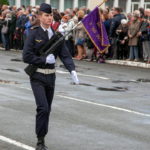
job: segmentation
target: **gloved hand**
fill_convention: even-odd
[[[55,56],[53,54],[49,54],[46,58],[46,64],[55,64],[56,60],[55,61]]]
[[[75,70],[71,71],[71,77],[73,81],[74,84],[79,84],[79,80],[77,76],[77,74]]]

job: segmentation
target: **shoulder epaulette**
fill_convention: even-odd
[[[38,28],[40,26],[33,26],[32,25],[31,30]]]

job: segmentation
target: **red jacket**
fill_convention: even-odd
[[[55,32],[57,30],[60,24],[60,22],[53,22],[51,25],[52,28]]]

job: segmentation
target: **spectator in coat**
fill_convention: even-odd
[[[149,24],[147,19],[149,18],[146,16],[144,16],[140,30],[139,34],[141,37],[143,49],[143,55],[144,61],[149,63],[150,61],[150,40],[148,32],[148,30],[150,23]]]
[[[9,34],[10,44],[10,48],[14,48],[14,41],[13,37],[14,39],[14,34],[16,26],[16,16],[15,11],[11,11],[10,14],[11,12],[11,18],[10,25]]]
[[[59,13],[55,11],[53,13],[53,20],[51,26],[54,31],[57,31],[59,27],[61,21],[61,17]]]
[[[0,21],[1,26],[2,24],[1,32],[2,38],[3,46],[5,49],[6,50],[10,50],[10,41],[9,37],[10,33],[11,17],[11,15],[9,11],[8,12],[4,12],[1,20]]]
[[[113,59],[117,59],[118,58],[117,49],[117,36],[116,31],[120,24],[122,19],[126,19],[126,17],[122,14],[120,13],[122,12],[121,8],[117,7],[116,7],[114,8],[113,8],[112,12],[113,16],[110,27],[109,36],[109,37],[111,41],[111,46],[112,44],[111,49],[111,53],[113,54],[111,54]]]
[[[140,17],[138,13],[134,13],[133,15],[133,19],[131,24],[129,26],[128,35],[129,39],[129,43],[128,43],[130,50],[129,59],[127,60],[133,61],[131,60],[138,61],[139,61],[139,55],[138,42],[139,38],[138,33],[140,29],[141,24],[139,20],[139,16]]]
[[[121,59],[127,59],[128,57],[128,52],[129,54],[128,49],[128,21],[126,19],[122,19],[121,22],[120,26],[117,28],[116,32],[118,36],[117,40],[118,50],[118,58]]]
[[[77,54],[76,59],[80,60],[86,57],[86,51],[84,43],[85,44],[86,33],[82,24],[81,24],[77,26],[75,30],[75,45],[77,48]],[[83,10],[78,11],[78,15],[77,13],[78,18],[78,22],[82,20],[85,14]]]

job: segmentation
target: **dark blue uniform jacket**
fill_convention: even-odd
[[[28,37],[25,43],[23,50],[23,58],[24,62],[29,64],[33,64],[39,67],[39,68],[48,69],[54,69],[55,67],[55,65],[53,64],[46,64],[46,56],[40,56],[39,50],[45,45],[48,41],[49,40],[47,35],[41,27],[40,26],[33,29],[31,29]],[[58,55],[59,57],[65,66],[68,70],[70,73],[73,70],[75,70],[75,66],[71,56],[65,44],[63,42],[58,48],[58,49],[57,53],[54,54],[56,59]]]

